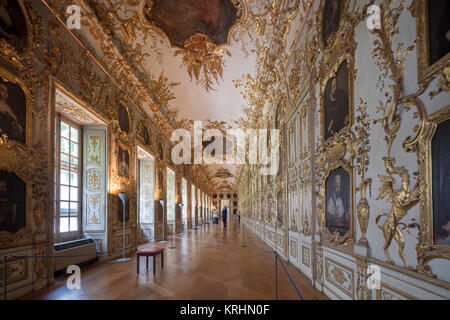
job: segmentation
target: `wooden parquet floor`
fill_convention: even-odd
[[[174,239],[175,249],[169,249],[170,243],[151,245],[165,248],[164,259],[164,270],[160,269],[160,255],[157,259],[157,269],[155,277],[152,271],[152,259],[150,258],[148,272],[145,268],[145,259],[141,257],[140,274],[136,274],[136,256],[130,262],[101,262],[81,268],[81,290],[69,290],[66,286],[67,274],[57,277],[53,285],[24,296],[19,299],[78,300],[109,300],[113,299],[128,300],[168,299],[191,300],[271,300],[275,298],[275,279],[274,256],[260,251],[249,241],[245,241],[248,247],[242,248],[242,234],[237,221],[230,221],[226,230],[220,225],[207,225],[199,227],[197,231],[189,230],[177,235]],[[310,280],[293,266],[286,262],[286,266],[305,300],[323,300],[328,298],[313,287]],[[280,265],[278,265],[278,299],[298,299],[297,295]],[[250,231],[246,231],[246,237],[250,236],[254,243],[265,249],[270,249]],[[150,245],[143,245],[138,248],[144,248]]]

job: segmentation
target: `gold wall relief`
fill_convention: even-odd
[[[367,201],[366,196],[367,188],[372,186],[372,178],[366,178],[366,174],[369,166],[369,153],[371,148],[369,139],[370,129],[370,125],[369,116],[367,112],[367,104],[362,102],[361,98],[360,104],[357,108],[358,116],[357,114],[355,130],[357,137],[355,145],[356,151],[356,163],[355,168],[361,179],[361,183],[356,189],[360,194],[360,200],[357,205],[357,214],[361,231],[361,237],[358,242],[358,244],[365,246],[369,245],[366,235],[370,216],[370,207]]]
[[[354,299],[354,271],[348,267],[325,256],[325,279],[331,284],[337,288],[343,293],[349,297],[349,298]]]
[[[393,46],[393,39],[398,30],[398,22],[400,15],[404,8],[404,0],[397,4],[390,0],[385,0],[380,7],[382,14],[381,24],[387,27],[370,30],[377,38],[372,54],[380,71],[379,83],[386,92],[386,99],[377,109],[377,113],[381,113],[382,117],[373,123],[381,123],[386,135],[385,140],[387,144],[387,155],[383,158],[387,176],[378,175],[381,183],[377,200],[386,198],[391,205],[391,213],[383,213],[377,216],[376,223],[381,230],[385,241],[383,248],[388,262],[393,263],[388,251],[393,239],[397,242],[399,249],[398,253],[405,266],[410,267],[404,254],[405,241],[403,235],[403,230],[409,226],[401,221],[407,214],[423,197],[423,177],[418,176],[415,186],[411,187],[410,174],[403,166],[395,166],[396,159],[391,156],[391,149],[401,126],[401,117],[397,108],[404,103],[406,112],[414,105],[418,110],[416,114],[420,119],[420,125],[414,129],[416,138],[407,137],[403,144],[406,151],[412,151],[419,135],[423,132],[423,121],[424,111],[423,104],[418,100],[416,95],[405,97],[403,93],[403,84],[404,66],[410,52],[414,49],[414,45],[404,48],[403,44],[399,44],[395,50]],[[393,176],[399,176],[401,183],[399,189]],[[382,216],[386,217],[385,221],[380,226]],[[385,80],[390,73],[389,82]]]

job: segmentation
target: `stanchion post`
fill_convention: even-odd
[[[174,226],[176,225],[172,224],[171,225],[171,246],[168,248],[172,249],[176,247],[174,246],[173,245],[173,236]]]
[[[242,236],[243,234],[242,239],[242,243],[241,247],[247,247],[245,244],[245,237],[244,239],[245,235],[245,227],[243,224],[242,232]]]
[[[275,260],[275,300],[278,300],[278,289],[277,268],[278,261],[277,261],[278,259],[277,254],[278,253],[274,252]]]
[[[6,256],[3,256],[3,275],[3,300],[7,300],[7,278],[6,280],[7,274],[7,265]]]

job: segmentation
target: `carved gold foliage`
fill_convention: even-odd
[[[183,63],[186,67],[191,80],[193,78],[204,87],[206,91],[214,90],[213,89],[214,80],[218,85],[219,79],[223,77],[223,68],[225,63],[222,58],[224,54],[231,56],[229,51],[216,45],[209,37],[200,33],[196,33],[186,40],[184,45],[184,49],[175,51],[174,55],[183,55]]]
[[[405,49],[402,43],[398,44],[397,49],[392,48],[394,37],[398,32],[398,19],[404,8],[404,1],[398,2],[391,0],[386,0],[381,3],[381,29],[371,30],[377,37],[374,43],[373,56],[380,71],[379,84],[386,93],[386,102],[380,102],[377,112],[383,114],[380,119],[375,120],[375,124],[380,122],[386,134],[385,138],[387,145],[387,156],[383,158],[388,176],[380,175],[378,177],[382,183],[376,200],[385,199],[391,204],[391,212],[377,215],[376,222],[382,232],[385,239],[384,251],[388,262],[393,263],[388,251],[393,239],[397,242],[399,249],[399,255],[405,266],[409,267],[404,252],[405,242],[402,229],[406,229],[407,225],[401,222],[411,208],[415,206],[421,199],[423,191],[422,178],[418,177],[415,186],[411,188],[410,173],[402,166],[395,166],[396,159],[391,156],[391,149],[401,125],[401,118],[398,112],[399,104],[406,103],[406,111],[414,105],[419,109],[418,113],[423,120],[423,111],[415,97],[404,97],[402,88],[404,67],[408,54],[413,50],[414,44]],[[414,140],[408,137],[403,144],[406,150],[411,150],[411,146]],[[395,175],[399,176],[401,180],[400,189],[396,185]],[[379,224],[383,216],[387,217],[383,225]],[[416,132],[422,132],[421,128],[415,128]]]
[[[370,123],[369,116],[367,112],[367,104],[362,101],[362,98],[357,109],[358,114],[356,118],[356,123],[355,130],[357,137],[355,145],[356,149],[356,163],[355,167],[361,178],[361,183],[357,188],[357,190],[360,194],[360,200],[357,206],[357,213],[362,234],[358,243],[362,245],[368,246],[368,242],[366,236],[370,215],[370,207],[367,201],[366,196],[367,187],[371,187],[372,179],[370,178],[365,179],[365,175],[368,169],[369,163],[369,153],[371,148],[369,139],[370,127]]]

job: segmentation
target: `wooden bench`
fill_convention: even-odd
[[[153,258],[153,274],[156,274],[156,256],[161,253],[161,268],[163,268],[164,262],[164,249],[162,248],[146,248],[136,252],[137,260],[137,273],[139,273],[140,265],[140,257],[145,255],[146,259],[146,269],[148,269],[148,259],[151,255]]]

